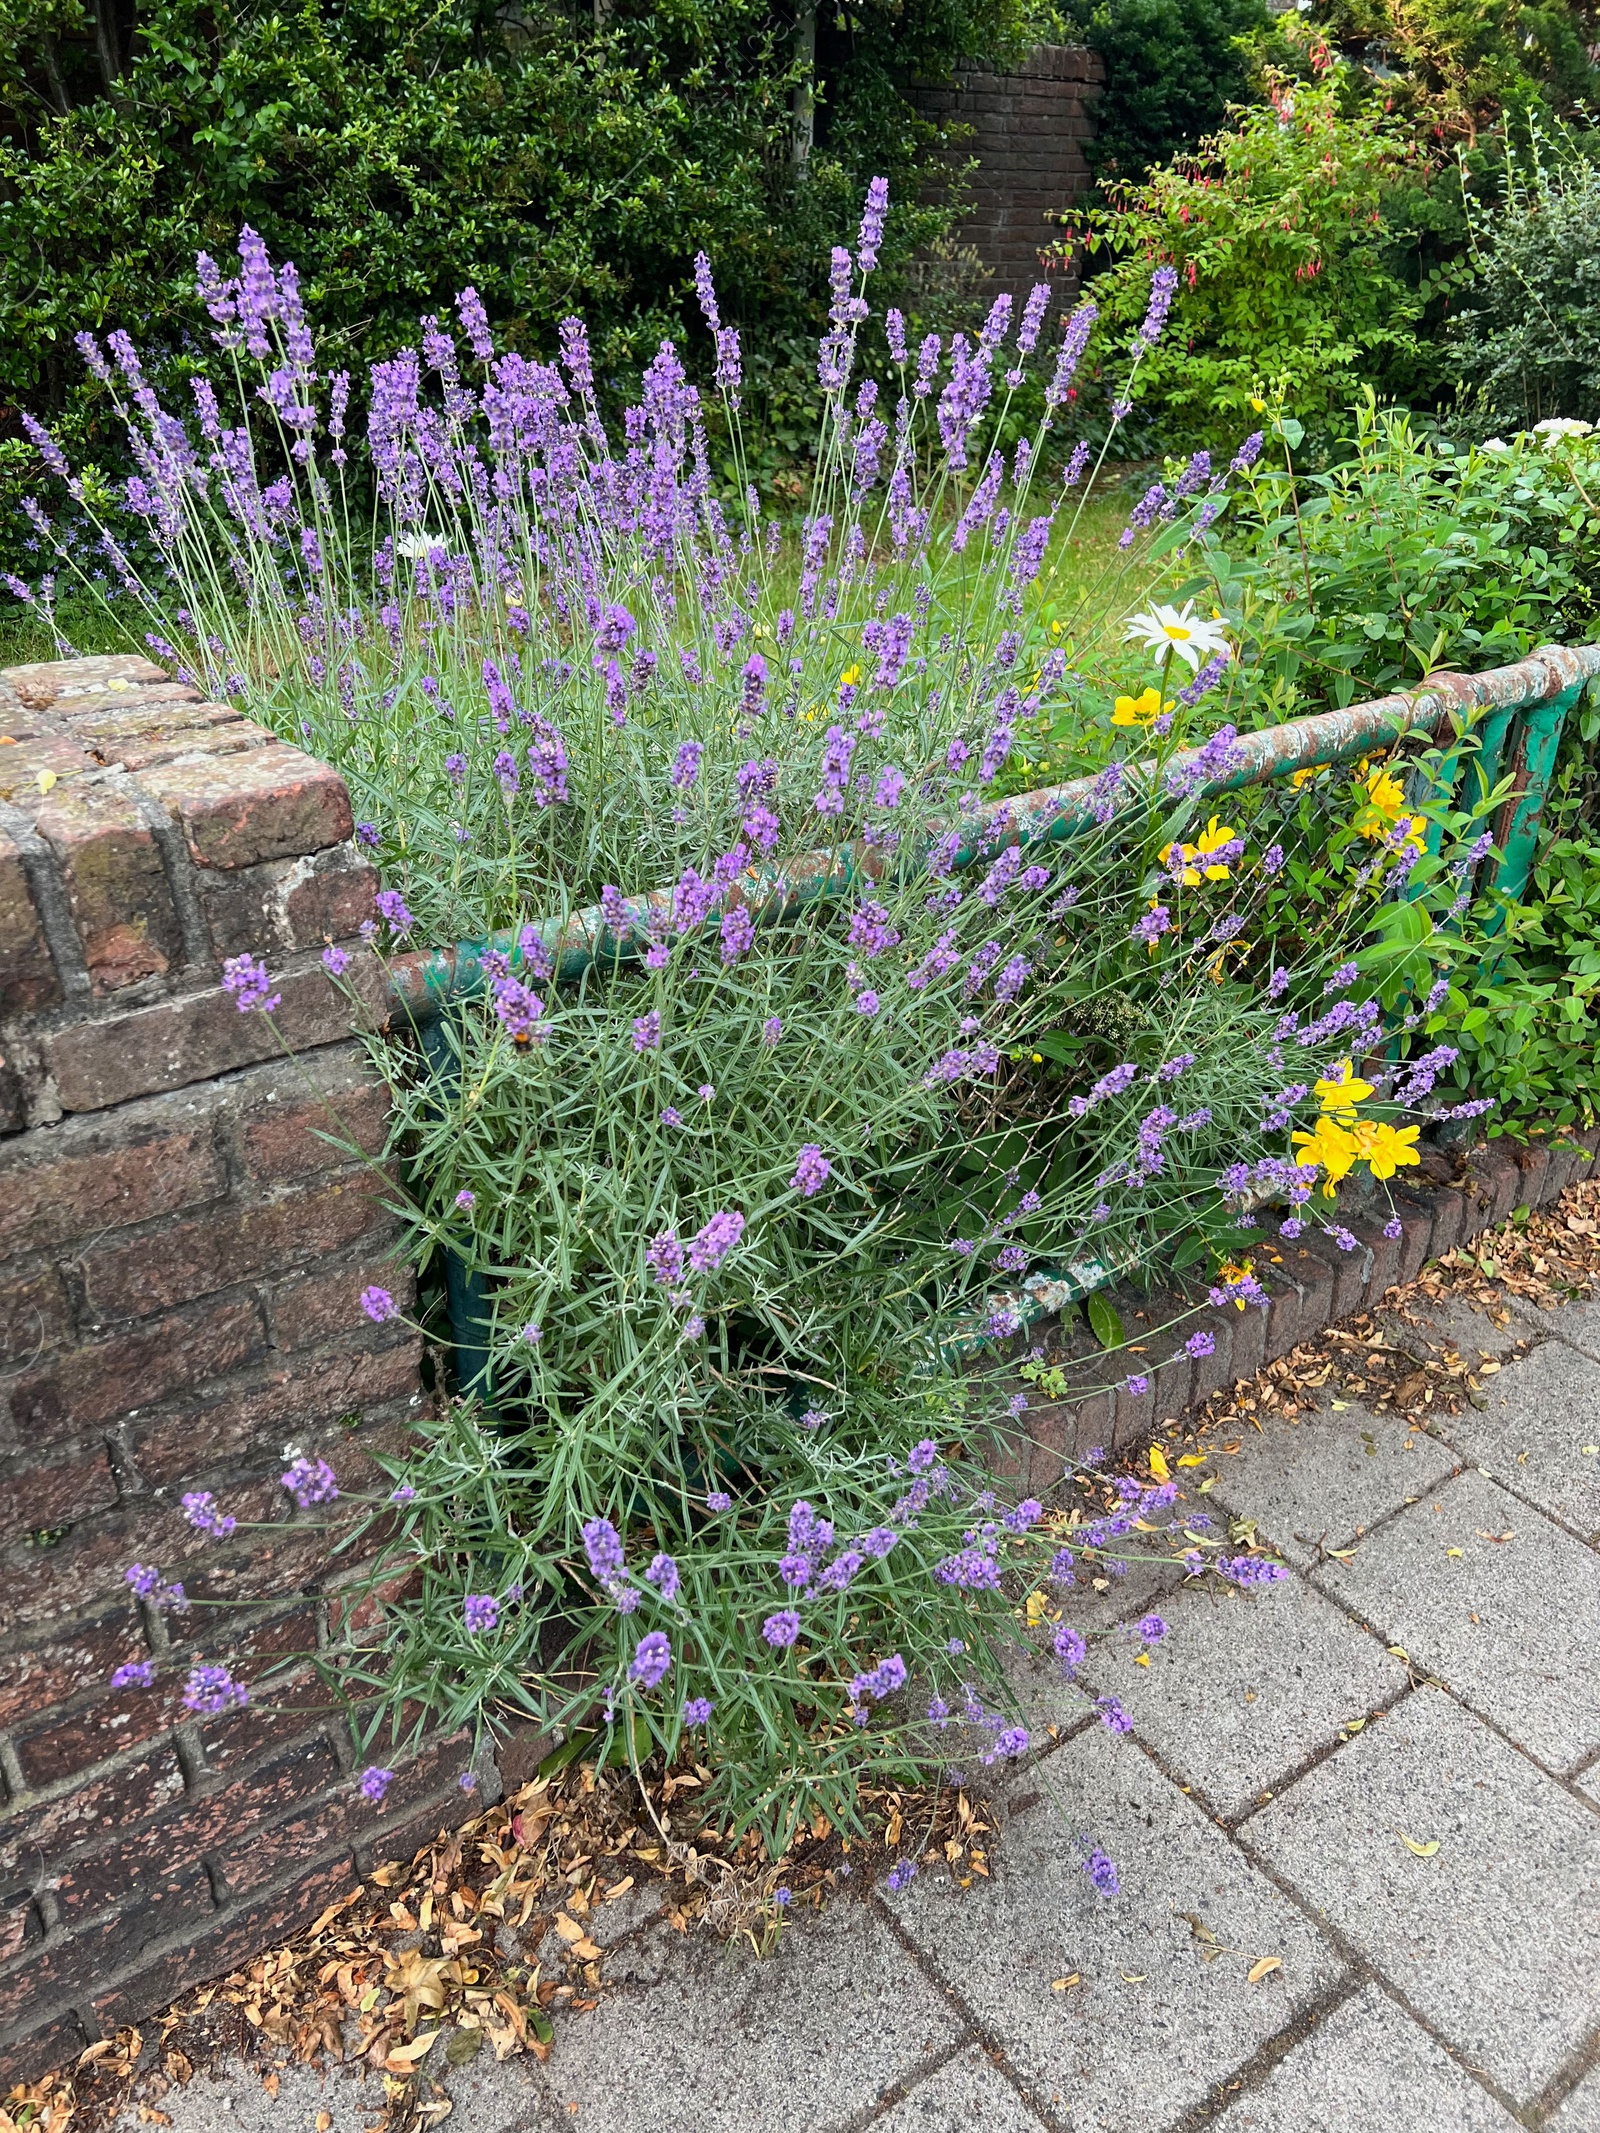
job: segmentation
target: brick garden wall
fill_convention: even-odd
[[[418,1394],[418,1346],[403,1327],[369,1325],[355,1303],[370,1276],[403,1295],[379,1177],[317,1136],[342,1129],[367,1150],[380,1145],[387,1103],[350,1034],[348,1007],[317,961],[325,940],[349,940],[371,909],[374,874],[353,843],[349,799],[338,775],[135,657],[11,669],[0,678],[0,2086],[59,2061],[305,1920],[350,1885],[367,1843],[403,1850],[412,1820],[436,1826],[462,1797],[446,1750],[405,1771],[381,1823],[350,1782],[351,1742],[310,1672],[279,1709],[191,1721],[171,1688],[109,1694],[112,1668],[150,1652],[251,1661],[315,1645],[336,1602],[325,1535],[276,1483],[291,1438],[358,1484],[368,1449],[397,1444]],[[278,1021],[299,1059],[291,1065],[264,1017],[242,1013],[218,984],[220,959],[245,950],[267,955],[283,996]],[[241,1611],[145,1618],[122,1573],[135,1558]],[[267,1529],[218,1546],[186,1525],[177,1499],[201,1487]],[[352,971],[375,1000],[378,971],[353,942]]]
[[[968,129],[968,136],[951,153],[958,164],[976,157],[978,168],[970,182],[971,210],[955,235],[958,243],[973,250],[993,276],[993,288],[1021,295],[1040,278],[1071,286],[1072,276],[1043,274],[1038,253],[1060,230],[1054,218],[1088,190],[1092,181],[1084,150],[1093,136],[1093,107],[1104,73],[1099,57],[1083,46],[1041,46],[1014,72],[1002,74],[979,66],[963,66],[949,83],[919,86],[913,94],[918,111],[927,119]]]
[[[371,1275],[404,1294],[373,1171],[317,1137],[320,1128],[378,1147],[386,1105],[317,957],[326,939],[351,940],[370,909],[375,876],[351,842],[349,799],[337,775],[138,659],[119,657],[0,672],[0,2090],[291,1933],[350,1887],[374,1847],[391,1857],[462,1813],[460,1745],[441,1744],[404,1768],[381,1819],[358,1797],[350,1738],[309,1669],[271,1708],[191,1720],[170,1688],[111,1695],[105,1683],[117,1664],[152,1653],[253,1667],[326,1638],[341,1595],[318,1514],[296,1513],[277,1479],[290,1438],[356,1485],[372,1449],[400,1444],[419,1389],[413,1337],[361,1319],[355,1298]],[[1259,1268],[1274,1296],[1270,1313],[1210,1312],[1216,1353],[1196,1362],[1153,1334],[1145,1399],[1109,1390],[1075,1409],[1035,1408],[1028,1478],[1042,1492],[1091,1441],[1121,1446],[1417,1273],[1425,1260],[1592,1170],[1593,1132],[1548,1149],[1493,1144],[1458,1179],[1397,1190],[1401,1237],[1354,1215],[1355,1252],[1309,1237]],[[217,982],[222,957],[247,950],[270,958],[293,1066],[262,1017],[242,1014]],[[131,1602],[122,1573],[135,1558],[238,1611],[147,1618]],[[183,1521],[178,1498],[201,1487],[265,1529],[218,1546]],[[1160,1299],[1120,1298],[1129,1326],[1167,1316]],[[377,1006],[377,970],[354,945],[352,968]]]

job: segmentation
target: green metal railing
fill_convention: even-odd
[[[1191,796],[1200,801],[1388,750],[1412,734],[1446,742],[1432,770],[1414,770],[1411,799],[1482,804],[1509,773],[1512,782],[1491,824],[1497,852],[1491,886],[1512,902],[1522,897],[1532,868],[1542,812],[1567,713],[1600,673],[1600,645],[1545,647],[1515,664],[1476,675],[1440,674],[1426,686],[1239,736],[1224,775],[1202,779]],[[395,960],[391,970],[390,1019],[415,1026],[432,1074],[442,1080],[459,1069],[440,1017],[487,990],[483,954],[493,948],[518,967],[525,962],[521,932],[510,931]],[[893,855],[858,840],[807,853],[783,866],[747,868],[711,907],[710,919],[741,905],[758,925],[774,922],[815,897],[842,897],[924,860],[931,841],[916,852]],[[1084,778],[980,806],[961,823],[967,839],[954,864],[964,868],[1002,842],[1032,845],[1063,843],[1105,818],[1096,778]],[[611,967],[641,958],[650,942],[649,921],[670,917],[673,891],[669,886],[625,901],[623,924],[613,928],[597,906],[534,927],[561,983],[575,981],[596,961]],[[446,1255],[447,1304],[463,1388],[488,1382],[487,1293],[483,1278],[454,1255]],[[1115,1270],[1090,1259],[1036,1272],[989,1303],[1008,1303],[1021,1326],[1053,1314],[1112,1280]],[[1149,766],[1129,764],[1110,820],[1148,808],[1153,793]],[[961,1354],[984,1343],[975,1328],[956,1332],[950,1346]],[[1174,757],[1168,774],[1195,764],[1199,750]],[[1440,833],[1434,824],[1429,846],[1437,855]],[[1488,921],[1491,933],[1504,921],[1499,911]]]

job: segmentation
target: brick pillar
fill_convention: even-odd
[[[353,941],[351,971],[376,1005],[381,975],[354,935],[371,908],[375,874],[353,843],[349,796],[337,774],[134,656],[11,669],[0,676],[0,1801],[0,2091],[292,1929],[349,1886],[366,1847],[404,1849],[410,1817],[439,1825],[460,1763],[441,1750],[407,1769],[380,1820],[351,1784],[352,1743],[310,1670],[280,1712],[190,1719],[166,1670],[154,1690],[108,1693],[112,1668],[168,1646],[176,1659],[236,1657],[245,1677],[274,1653],[313,1647],[329,1628],[328,1534],[277,1485],[287,1440],[329,1458],[348,1487],[371,1477],[370,1451],[397,1447],[420,1395],[415,1337],[362,1318],[356,1298],[371,1277],[405,1296],[381,1183],[358,1153],[381,1146],[388,1105],[318,958],[325,940]],[[247,949],[269,960],[292,1064],[265,1017],[240,1012],[218,983],[220,959]],[[136,1558],[201,1597],[237,1597],[242,1611],[144,1619],[122,1575]],[[190,1528],[177,1505],[194,1488],[269,1529],[218,1545]]]
[[[1091,175],[1084,150],[1093,136],[1093,103],[1099,94],[1104,69],[1098,54],[1079,46],[1040,46],[1014,72],[1002,74],[976,64],[963,64],[949,82],[917,84],[912,98],[922,117],[959,131],[948,158],[959,167],[975,158],[978,166],[970,181],[968,213],[955,234],[956,243],[972,250],[993,278],[991,293],[1009,290],[1020,298],[1037,280],[1051,280],[1060,296],[1076,288],[1075,276],[1044,273],[1038,255],[1059,233],[1058,216],[1091,188]]]

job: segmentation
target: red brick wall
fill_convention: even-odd
[[[976,157],[978,168],[970,183],[971,210],[957,232],[957,242],[974,250],[994,277],[994,289],[1022,294],[1041,278],[1071,287],[1072,276],[1044,274],[1038,252],[1060,232],[1057,216],[1090,188],[1091,178],[1084,150],[1093,136],[1092,110],[1104,72],[1098,56],[1084,47],[1040,46],[1013,74],[965,65],[949,84],[920,86],[913,97],[923,117],[967,130],[952,152],[952,160],[962,164]]]
[[[371,908],[374,874],[353,843],[349,799],[338,775],[135,657],[13,669],[0,675],[0,2082],[57,2062],[292,1927],[348,1885],[369,1844],[401,1849],[411,1816],[438,1824],[461,1765],[442,1750],[406,1771],[381,1821],[353,1787],[351,1740],[310,1672],[270,1709],[196,1721],[179,1704],[182,1663],[237,1654],[245,1676],[276,1653],[309,1649],[329,1632],[328,1534],[277,1485],[289,1439],[359,1484],[371,1449],[398,1444],[418,1392],[418,1346],[404,1327],[370,1325],[355,1302],[369,1277],[403,1295],[402,1270],[382,1265],[394,1233],[369,1167],[318,1139],[319,1128],[377,1148],[387,1107],[318,958],[325,939],[351,939]],[[296,1064],[262,1016],[242,1013],[218,984],[220,959],[244,950],[266,955],[283,997],[278,1019]],[[131,1599],[122,1573],[135,1558],[238,1610],[148,1617]],[[177,1500],[198,1487],[267,1529],[219,1546],[187,1526]],[[181,1663],[151,1690],[109,1694],[111,1669],[153,1651]],[[355,942],[351,971],[376,1001],[379,973]]]

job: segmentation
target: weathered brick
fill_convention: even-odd
[[[352,835],[353,820],[344,781],[336,771],[279,742],[240,755],[183,757],[146,773],[144,784],[181,825],[192,857],[199,866],[239,868],[278,858],[297,856],[343,842]]]
[[[65,735],[47,730],[0,749],[0,799],[16,805],[31,822],[36,808],[63,779],[76,782],[98,775],[99,767],[84,749]]]
[[[227,707],[203,703],[196,692],[169,685],[164,689],[140,691],[135,695],[74,707],[65,722],[72,736],[99,760],[137,772],[183,753],[259,745],[264,731]]]
[[[182,1716],[179,1686],[171,1677],[159,1677],[151,1688],[112,1692],[102,1683],[93,1685],[97,1692],[90,1704],[53,1719],[31,1731],[19,1731],[14,1740],[22,1770],[30,1790],[48,1787],[92,1769],[124,1751],[154,1739]]]
[[[52,721],[90,747],[98,747],[103,736],[114,736],[123,720],[149,719],[180,707],[195,706],[217,717],[240,717],[225,706],[203,705],[200,690],[167,677],[158,681],[65,693],[48,708]]]
[[[69,1120],[0,1149],[0,1259],[20,1250],[43,1250],[200,1204],[224,1192],[227,1177],[207,1123],[193,1123],[169,1102],[131,1106],[112,1120]]]
[[[1233,1334],[1228,1383],[1253,1379],[1266,1361],[1266,1338],[1270,1306],[1267,1310],[1248,1304],[1242,1312],[1235,1306],[1230,1307]],[[1270,1298],[1270,1285],[1263,1283]]]
[[[0,829],[0,1019],[53,1005],[61,996],[61,987],[32,895],[20,848],[4,829]]]
[[[17,2083],[34,2083],[49,2074],[72,2066],[90,2041],[76,2016],[69,2013],[41,2024],[0,2043],[0,2092]]]
[[[258,1185],[278,1185],[382,1149],[391,1106],[387,1088],[374,1078],[364,1057],[352,1047],[311,1065],[324,1096],[307,1100],[304,1071],[297,1072],[292,1083],[282,1078],[251,1099],[241,1118],[242,1159],[249,1178]]]
[[[25,1362],[51,1350],[70,1335],[72,1322],[68,1298],[59,1273],[53,1268],[46,1268],[0,1281],[0,1365]]]
[[[393,1230],[393,1219],[379,1205],[387,1186],[369,1173],[355,1173],[347,1179],[308,1190],[292,1190],[274,1201],[220,1206],[195,1219],[170,1225],[154,1241],[142,1238],[107,1245],[83,1254],[77,1263],[90,1315],[97,1322],[147,1316],[269,1272],[335,1253],[378,1229]]]
[[[1271,1299],[1266,1321],[1263,1362],[1270,1363],[1289,1353],[1299,1340],[1302,1311],[1300,1291],[1291,1279],[1281,1273],[1264,1281]]]
[[[42,1462],[31,1452],[0,1463],[0,1547],[5,1547],[29,1533],[64,1528],[118,1500],[119,1491],[104,1444],[73,1455]]]
[[[118,1420],[168,1397],[226,1374],[265,1348],[265,1334],[260,1312],[252,1300],[245,1298],[213,1303],[80,1347],[43,1366],[0,1380],[0,1402],[8,1403],[13,1432],[18,1441],[57,1442]]]
[[[352,1348],[336,1354],[305,1359],[298,1367],[276,1370],[251,1386],[141,1430],[134,1439],[134,1457],[141,1475],[152,1485],[177,1484],[193,1475],[198,1443],[208,1462],[222,1463],[251,1449],[280,1444],[286,1429],[306,1431],[323,1421],[378,1408],[417,1390],[420,1342],[408,1337],[385,1349]]]
[[[234,998],[219,987],[58,1031],[46,1041],[45,1055],[64,1109],[91,1112],[164,1090],[172,1090],[280,1055],[284,1047],[300,1052],[349,1038],[353,1033],[350,1005],[317,963],[275,977],[281,1004],[272,1019],[254,1012],[241,1013]],[[385,1011],[383,977],[375,958],[364,954],[353,956],[346,980],[360,988],[366,1008],[380,1015]]]
[[[1210,1309],[1200,1314],[1186,1329],[1187,1339],[1199,1334],[1209,1334],[1214,1344],[1211,1353],[1194,1359],[1188,1403],[1198,1406],[1213,1394],[1234,1382],[1235,1373],[1232,1364],[1236,1314],[1231,1310]]]
[[[470,1764],[470,1737],[463,1732],[444,1743],[434,1743],[399,1765],[394,1783],[376,1815],[350,1779],[265,1830],[220,1862],[234,1896],[252,1895],[303,1860],[335,1844],[363,1843],[375,1850],[389,1847],[390,1832],[418,1817],[427,1824],[427,1833],[454,1826],[482,1808],[482,1798],[448,1790]]]
[[[415,1270],[405,1263],[363,1259],[339,1268],[324,1266],[312,1274],[276,1283],[268,1302],[275,1344],[286,1353],[301,1352],[348,1335],[351,1323],[350,1298],[371,1284],[388,1289],[402,1311],[410,1311],[416,1298]]]
[[[248,952],[270,956],[352,938],[373,914],[373,898],[379,884],[376,870],[348,843],[312,855],[233,870],[203,870],[197,877],[210,931],[219,957]]]
[[[1073,1402],[1053,1403],[1032,1411],[1035,1444],[1029,1486],[1040,1494],[1055,1486],[1068,1466],[1082,1461],[1090,1447],[1110,1445],[1113,1435],[1116,1404],[1115,1392],[1105,1389]]]
[[[1467,1193],[1472,1206],[1472,1233],[1500,1225],[1513,1210],[1521,1184],[1521,1172],[1511,1151],[1500,1141],[1474,1151],[1467,1162]]]
[[[172,1746],[162,1743],[153,1753],[122,1759],[53,1798],[14,1810],[0,1821],[0,1874],[42,1887],[61,1860],[84,1845],[108,1839],[182,1798],[185,1784]]]
[[[1544,1182],[1551,1165],[1551,1155],[1548,1147],[1534,1143],[1515,1146],[1511,1151],[1519,1169],[1520,1177],[1517,1205],[1535,1209],[1542,1204],[1544,1196]]]
[[[21,1649],[0,1656],[0,1729],[10,1728],[26,1715],[39,1716],[81,1694],[86,1682],[102,1682],[121,1661],[144,1657],[144,1643],[137,1616],[127,1604],[92,1621],[75,1624],[54,1638],[30,1643]]]
[[[97,2019],[106,2030],[122,2027],[169,2003],[187,1987],[224,1974],[271,1945],[292,1937],[353,1887],[357,1878],[352,1860],[345,1853],[307,1868],[283,1887],[242,1908],[229,1911],[224,1921],[139,1968],[121,1982],[96,1994],[93,2004]]]
[[[1312,1252],[1302,1240],[1285,1248],[1280,1272],[1297,1289],[1299,1301],[1295,1338],[1296,1342],[1303,1342],[1315,1337],[1327,1325],[1332,1322],[1335,1270],[1328,1257]]]
[[[0,681],[10,687],[25,706],[35,710],[49,710],[59,702],[67,703],[105,697],[144,683],[163,684],[168,680],[165,670],[141,655],[100,655],[68,661],[54,661],[21,665],[0,670]]]
[[[1541,1184],[1541,1205],[1548,1207],[1555,1204],[1577,1173],[1580,1157],[1578,1150],[1571,1144],[1565,1134],[1557,1133],[1549,1151],[1549,1164]]]
[[[59,1871],[54,1882],[68,1923],[90,1912],[158,1891],[195,1861],[218,1855],[233,1889],[260,1887],[296,1862],[279,1851],[270,1868],[241,1881],[232,1869],[257,1845],[260,1830],[282,1819],[287,1811],[327,1791],[342,1775],[327,1741],[319,1737],[276,1758],[255,1771],[202,1797],[187,1799],[106,1846],[84,1854]],[[334,1833],[331,1825],[327,1837],[301,1846],[300,1860],[326,1849]]]
[[[89,1993],[123,1968],[138,1965],[146,1952],[181,1926],[193,1926],[215,1912],[209,1879],[197,1862],[175,1872],[169,1885],[153,1896],[136,1901],[117,1914],[89,1921],[74,1936],[29,1951],[0,1974],[0,2031],[46,2014],[56,2014],[64,2001]]]
[[[3,1625],[8,1636],[39,1630],[52,1637],[60,1635],[82,1614],[126,1600],[125,1568],[134,1557],[157,1552],[149,1548],[149,1506],[124,1503],[70,1529],[55,1545],[31,1547],[25,1552],[25,1576],[12,1571],[7,1584]],[[170,1548],[156,1557],[170,1573]],[[13,1551],[13,1565],[21,1551]]]
[[[131,793],[120,779],[104,778],[65,781],[33,808],[35,829],[52,850],[95,993],[104,995],[149,977],[163,975],[182,960],[182,934],[159,849]]]
[[[43,1928],[39,1911],[30,1894],[20,1891],[0,1892],[0,1964],[19,1954],[27,1947],[42,1938]]]
[[[1432,1219],[1426,1257],[1430,1260],[1441,1259],[1476,1230],[1475,1220],[1469,1227],[1470,1206],[1467,1195],[1460,1187],[1445,1186],[1436,1188],[1426,1195],[1426,1208]]]
[[[1399,1280],[1405,1242],[1403,1227],[1400,1237],[1390,1238],[1384,1234],[1389,1218],[1386,1212],[1382,1218],[1354,1224],[1361,1250],[1372,1255],[1363,1286],[1363,1303],[1368,1306],[1375,1304]]]

